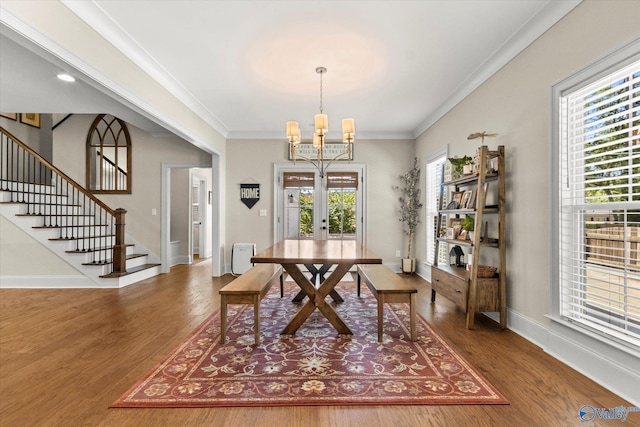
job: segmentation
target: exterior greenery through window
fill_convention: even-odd
[[[355,238],[356,228],[356,191],[353,189],[331,189],[328,194],[329,202],[329,216],[328,220],[329,226],[329,235],[338,238]]]
[[[579,326],[640,349],[640,60],[614,70],[607,75],[585,86],[564,91],[559,99],[560,124],[559,171],[559,313],[561,317]]]
[[[300,208],[299,219],[300,228],[299,229],[299,236],[313,237],[313,189],[301,189],[299,193]]]
[[[318,206],[317,195],[314,191],[316,183],[314,173],[306,172],[284,172],[283,177],[283,185],[286,197],[285,219],[286,229],[285,238],[314,238],[314,211]],[[328,239],[356,239],[356,220],[357,192],[359,176],[357,172],[328,172],[326,177],[328,218]]]

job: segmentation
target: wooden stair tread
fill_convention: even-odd
[[[38,229],[52,229],[71,228],[81,228],[102,227],[106,227],[110,225],[108,224],[100,224],[82,225],[76,224],[78,225],[61,225],[39,226],[34,226],[31,228]]]
[[[19,216],[30,216],[34,217],[38,216],[55,217],[93,217],[93,215],[89,214],[75,214],[53,213],[48,213],[50,214],[42,213],[19,213],[14,215]],[[0,202],[0,203],[4,203],[5,202]]]
[[[77,240],[94,239],[106,238],[115,236],[115,234],[108,234],[106,235],[98,235],[79,237],[66,237],[50,238],[47,240],[54,241],[73,241]]]
[[[119,273],[112,273],[105,275],[99,276],[102,278],[116,278],[121,277],[141,271],[158,266],[162,265],[160,264],[150,263],[152,264],[146,264],[130,268],[125,272]]]
[[[40,195],[49,196],[62,197],[69,197],[68,195],[56,193],[41,192],[29,191],[14,190],[8,189],[3,189],[2,191],[8,192],[14,194],[19,194]]]
[[[108,251],[113,249],[112,245],[107,247],[91,248],[83,250],[68,250],[64,252],[67,253],[72,253],[76,254],[83,253],[87,253],[103,251]],[[133,244],[126,244],[125,247],[134,246]]]
[[[79,204],[57,203],[39,202],[33,201],[29,202],[25,201],[2,201],[4,202],[0,202],[2,204],[27,204],[41,206],[55,206],[78,207],[83,206]]]
[[[90,262],[84,263],[81,265],[92,266],[102,266],[108,264],[112,264],[113,260],[109,258],[99,263]],[[129,260],[141,257],[147,256],[149,254],[129,254],[126,256],[126,260]]]

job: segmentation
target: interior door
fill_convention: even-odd
[[[325,239],[356,240],[363,243],[365,216],[363,209],[363,183],[364,167],[360,165],[346,165],[339,167],[334,167],[322,177],[314,167],[281,168],[278,172],[279,193],[278,204],[277,240],[285,238],[327,240]]]

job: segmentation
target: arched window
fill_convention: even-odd
[[[87,137],[86,165],[87,189],[93,193],[131,194],[131,162],[131,139],[125,122],[110,115],[102,114],[97,116],[92,124]]]

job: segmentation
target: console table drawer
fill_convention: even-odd
[[[432,265],[432,290],[440,294],[446,298],[452,301],[462,310],[466,312],[467,310],[467,303],[468,281],[467,279],[459,277],[442,270]]]

